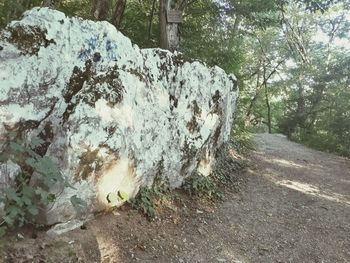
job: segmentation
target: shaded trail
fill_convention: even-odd
[[[246,173],[249,179],[246,189],[242,192],[241,199],[238,203],[234,202],[226,202],[221,212],[230,214],[231,222],[237,229],[232,233],[233,247],[239,249],[241,255],[245,255],[247,262],[315,262],[331,263],[336,262],[350,262],[350,160],[333,155],[313,150],[301,145],[288,141],[284,136],[278,135],[258,134],[255,138],[257,149],[252,155],[253,168]]]

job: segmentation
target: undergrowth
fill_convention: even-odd
[[[183,182],[181,189],[185,191],[188,195],[215,201],[223,199],[224,193],[224,189],[230,188],[231,189],[238,190],[241,182],[235,175],[237,171],[242,170],[246,165],[245,161],[233,159],[229,152],[232,147],[232,145],[227,144],[222,146],[216,155],[216,163],[212,172],[209,176],[205,176],[197,172],[186,178]],[[151,187],[141,187],[136,197],[128,201],[130,203],[132,208],[138,210],[149,218],[153,218],[156,213],[156,208],[165,201],[174,200],[175,194],[169,187],[168,181],[163,179],[162,175],[158,173]]]
[[[196,195],[202,197],[206,197],[210,199],[221,199],[223,194],[212,176],[205,176],[199,173],[195,173],[185,179],[183,184],[182,187],[188,194],[192,195]]]
[[[55,202],[57,195],[50,192],[51,187],[58,183],[66,187],[71,187],[67,182],[61,173],[56,163],[49,157],[40,155],[38,149],[43,146],[45,142],[40,137],[34,137],[30,140],[25,140],[21,134],[14,132],[10,132],[0,140],[0,161],[2,181],[5,185],[5,189],[0,189],[0,203],[2,207],[0,226],[0,235],[5,234],[8,228],[19,227],[29,223],[35,225],[38,217],[41,211],[45,211],[45,207]],[[77,210],[81,209],[85,202],[75,195],[71,197],[72,204]],[[34,175],[36,183],[31,182]]]
[[[153,184],[150,188],[146,186],[141,187],[135,198],[130,199],[128,202],[130,203],[132,208],[138,210],[149,218],[154,218],[155,214],[156,207],[164,200],[171,198],[171,194],[168,181],[161,178],[161,176],[157,175],[154,180]]]

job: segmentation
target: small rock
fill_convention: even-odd
[[[32,239],[36,239],[38,236],[36,232],[33,232],[31,236]]]
[[[118,216],[122,215],[118,212],[116,211],[111,212],[114,214],[112,215]]]
[[[46,249],[44,248],[48,245],[45,243],[41,244],[40,243],[39,247],[41,250]]]
[[[200,210],[196,210],[196,213],[199,214],[203,214],[204,212]]]
[[[198,232],[203,235],[207,234],[206,233],[205,230],[201,229],[203,228],[198,228]]]
[[[21,234],[19,233],[18,232],[17,237],[19,240],[23,240],[24,238],[25,237]]]
[[[72,220],[65,223],[59,224],[56,225],[46,232],[47,234],[48,235],[52,237],[57,236],[62,234],[80,227],[84,224],[84,222],[79,220]]]

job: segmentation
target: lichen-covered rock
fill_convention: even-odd
[[[237,94],[235,78],[217,67],[210,68],[199,62],[186,62],[181,55],[158,49],[140,49],[108,23],[87,21],[77,18],[68,18],[63,13],[53,10],[36,8],[25,13],[21,21],[12,22],[0,35],[0,137],[12,130],[22,131],[28,139],[37,135],[45,141],[39,152],[56,162],[64,175],[74,187],[62,189],[60,185],[51,190],[60,194],[54,205],[46,214],[46,223],[64,222],[76,216],[69,200],[72,195],[76,195],[87,201],[90,212],[108,206],[108,195],[119,191],[131,197],[136,194],[140,185],[150,185],[156,173],[166,177],[172,187],[180,186],[184,178],[191,175],[196,169],[203,174],[209,174],[215,151],[229,136]]]

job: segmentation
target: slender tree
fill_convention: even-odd
[[[164,49],[168,49],[172,51],[179,50],[180,46],[180,32],[179,25],[181,22],[181,18],[183,14],[184,9],[187,3],[187,0],[160,0],[159,18],[160,22],[160,47]]]
[[[115,6],[112,19],[112,24],[118,29],[120,29],[121,24],[126,7],[127,3],[127,0],[118,0]]]

